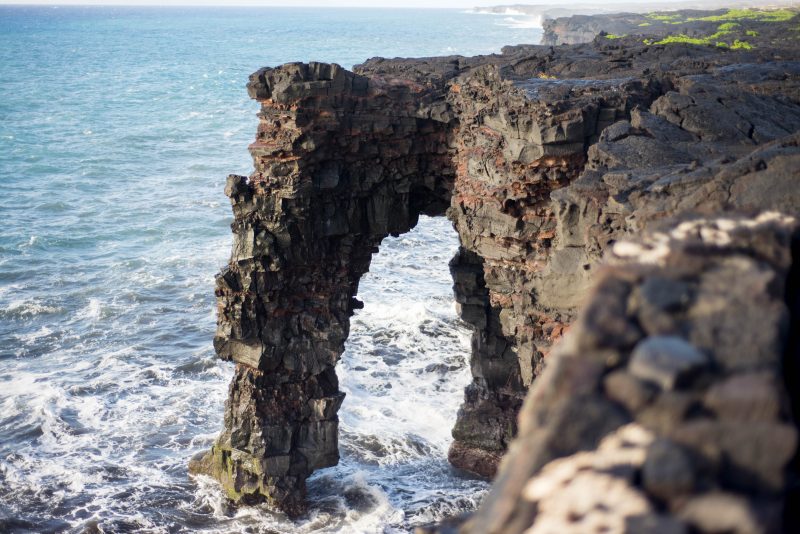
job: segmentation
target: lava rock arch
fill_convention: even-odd
[[[231,500],[247,502],[268,501],[292,515],[304,511],[305,480],[314,470],[338,463],[338,411],[343,401],[334,367],[343,352],[353,311],[362,305],[355,297],[359,281],[383,237],[402,234],[415,226],[420,214],[443,215],[450,203],[455,174],[448,142],[451,121],[431,87],[387,79],[368,79],[334,65],[311,63],[262,70],[252,75],[248,93],[262,104],[257,139],[250,147],[255,169],[251,177],[229,176],[225,190],[234,208],[234,241],[230,264],[217,276],[218,324],[214,345],[219,357],[237,363],[225,411],[225,428],[210,452],[192,463],[191,470],[212,475],[220,481]]]
[[[189,469],[218,478],[230,498],[237,502],[267,501],[292,515],[304,512],[305,479],[315,470],[338,462],[338,410],[343,400],[334,368],[344,349],[358,285],[383,237],[410,231],[420,215],[447,215],[458,232],[461,248],[450,264],[460,316],[473,327],[471,369],[473,377],[455,424],[449,459],[454,466],[491,477],[516,432],[516,419],[529,385],[541,370],[547,353],[572,319],[590,277],[588,251],[567,239],[555,242],[558,225],[571,215],[556,213],[549,193],[573,182],[584,168],[587,147],[605,127],[628,115],[634,104],[651,101],[652,87],[628,78],[582,83],[578,94],[565,104],[562,87],[545,80],[533,81],[517,60],[531,54],[524,48],[499,56],[369,61],[350,72],[336,65],[295,63],[256,71],[248,85],[249,95],[261,103],[257,139],[250,147],[255,169],[251,177],[229,176],[226,189],[234,210],[234,241],[230,264],[217,276],[218,324],[214,347],[221,358],[237,363],[225,410],[225,428],[209,453],[193,461]]]

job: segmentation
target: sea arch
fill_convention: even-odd
[[[559,117],[540,124],[515,113],[514,106],[531,115],[528,93],[501,79],[498,67],[462,64],[464,58],[434,60],[373,62],[356,74],[332,64],[298,63],[260,70],[251,76],[248,93],[261,104],[257,139],[250,147],[255,171],[248,177],[230,176],[225,187],[234,211],[234,240],[230,263],[217,277],[218,326],[214,342],[219,357],[237,363],[225,410],[225,428],[209,452],[192,462],[191,471],[214,475],[234,502],[268,502],[294,516],[305,510],[305,481],[314,470],[338,463],[338,411],[343,401],[334,367],[344,351],[351,314],[362,305],[355,297],[361,276],[368,271],[371,258],[385,236],[402,234],[415,226],[420,215],[448,216],[458,232],[461,247],[450,264],[460,316],[473,327],[471,369],[473,378],[455,424],[449,459],[454,465],[491,477],[516,430],[516,417],[527,389],[540,368],[545,350],[571,317],[568,311],[533,306],[542,258],[549,254],[556,229],[548,192],[569,182],[583,169],[585,136],[595,134],[597,116],[586,119],[592,128],[585,133],[583,115],[576,115],[566,127]],[[581,278],[570,286],[578,293],[586,275],[576,268]],[[468,87],[456,77],[469,69]],[[496,100],[498,94],[507,99],[501,107]],[[570,263],[581,260],[567,253]]]

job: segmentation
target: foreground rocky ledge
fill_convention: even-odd
[[[451,265],[459,314],[473,329],[471,382],[454,428],[450,460],[456,466],[491,477],[513,439],[487,502],[462,529],[467,532],[521,532],[530,527],[556,532],[612,520],[637,533],[639,519],[674,529],[726,530],[690,512],[702,498],[766,528],[777,528],[796,449],[796,430],[784,381],[791,319],[785,288],[796,288],[791,268],[796,213],[800,204],[800,53],[795,49],[726,50],[681,44],[664,46],[599,38],[589,44],[557,47],[513,46],[496,56],[370,61],[350,72],[332,64],[291,64],[254,73],[248,91],[261,103],[260,126],[251,150],[256,168],[250,177],[230,176],[226,188],[235,215],[231,264],[217,277],[218,327],[214,345],[220,357],[236,362],[223,431],[210,452],[192,462],[192,471],[214,475],[235,502],[268,501],[293,515],[304,512],[305,480],[315,470],[338,462],[337,412],[343,401],[334,368],[343,351],[359,281],[383,238],[410,230],[421,214],[449,216],[462,244]],[[589,509],[578,510],[548,496],[559,487],[569,495],[597,495]],[[598,516],[589,513],[625,501],[627,506]],[[568,339],[553,351],[553,345],[572,327]],[[635,246],[622,240],[641,235]]]

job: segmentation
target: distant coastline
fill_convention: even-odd
[[[545,20],[582,15],[597,15],[623,13],[646,13],[656,11],[674,11],[690,9],[707,10],[726,8],[751,7],[786,7],[798,4],[789,0],[782,0],[758,3],[751,0],[707,0],[705,1],[654,2],[642,3],[620,2],[601,4],[575,4],[568,7],[554,4],[504,4],[487,7],[474,7],[464,12],[470,13],[505,17],[503,26],[518,28],[543,28]]]

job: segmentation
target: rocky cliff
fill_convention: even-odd
[[[234,243],[230,265],[217,277],[218,325],[215,346],[220,357],[236,362],[222,433],[210,452],[192,462],[192,470],[214,475],[235,502],[268,501],[294,515],[304,511],[305,481],[312,471],[337,462],[337,411],[343,400],[334,370],[347,336],[359,281],[384,236],[409,231],[420,214],[448,216],[462,244],[450,266],[460,315],[473,329],[471,364],[473,378],[454,426],[450,460],[456,466],[496,479],[485,505],[462,528],[465,532],[586,531],[587,525],[640,532],[644,525],[715,532],[729,528],[707,517],[708,502],[737,524],[779,529],[781,507],[793,480],[797,433],[793,416],[791,308],[796,290],[797,213],[800,206],[800,50],[775,47],[736,51],[684,44],[646,45],[639,39],[599,39],[587,44],[559,47],[513,46],[494,56],[369,61],[350,72],[328,64],[293,64],[258,71],[251,78],[249,94],[261,103],[259,131],[251,148],[255,168],[250,177],[230,176],[226,189],[234,208]]]
[[[709,10],[688,9],[674,10],[675,6],[659,6],[650,4],[648,10],[671,8],[673,10],[641,12],[642,6],[625,6],[632,12],[610,13],[591,15],[582,14],[545,19],[542,23],[543,33],[541,44],[550,46],[591,42],[599,34],[611,39],[636,35],[642,43],[682,42],[738,49],[751,49],[755,47],[800,47],[800,36],[797,32],[800,10],[790,5],[780,8],[723,9]]]

